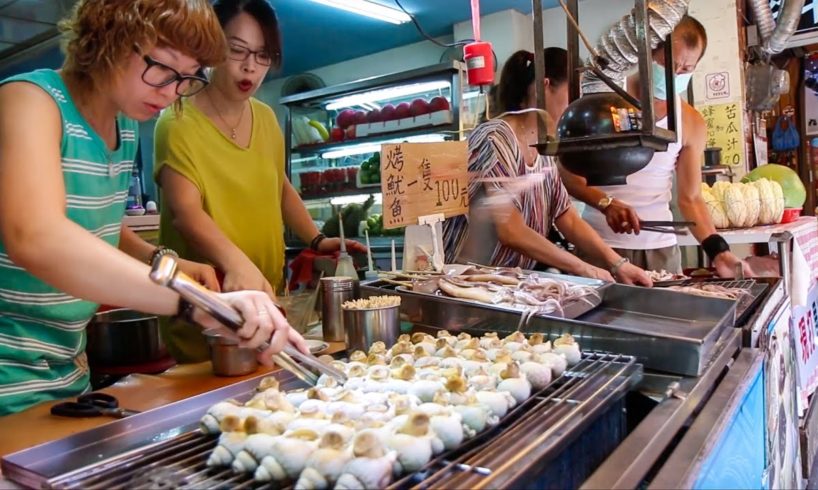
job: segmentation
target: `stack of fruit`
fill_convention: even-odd
[[[380,152],[375,152],[370,158],[362,162],[359,173],[360,183],[362,186],[375,185],[380,184],[381,180]]]
[[[359,110],[347,109],[340,112],[335,119],[336,126],[332,128],[329,137],[330,141],[340,141],[354,139],[356,135],[356,126],[366,124],[380,123],[405,119],[409,119],[441,111],[449,111],[450,103],[445,97],[437,96],[428,101],[421,98],[416,99],[411,102],[402,102],[396,106],[392,104],[386,104],[380,109],[373,109],[366,112]]]
[[[383,218],[381,214],[371,214],[367,219],[366,223],[368,232],[370,236],[401,236],[404,232],[404,228],[385,229],[383,225]]]

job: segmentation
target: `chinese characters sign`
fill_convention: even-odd
[[[739,102],[731,102],[729,103],[708,105],[697,108],[704,118],[707,126],[707,147],[720,147],[722,151],[722,165],[737,166],[744,164],[744,149],[743,116]]]
[[[818,285],[813,285],[809,293],[806,306],[793,308],[792,322],[796,347],[799,386],[802,396],[809,396],[814,390],[818,382],[816,369],[818,369],[818,352],[816,352],[816,329],[818,329]]]
[[[381,161],[383,204],[383,221],[385,229],[389,229],[418,224],[418,217],[439,214],[443,214],[446,218],[464,214],[468,211],[468,165],[467,144],[464,140],[451,142],[386,144],[382,146]]]

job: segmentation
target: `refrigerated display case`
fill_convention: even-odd
[[[287,175],[302,198],[316,224],[330,236],[337,235],[337,224],[332,222],[343,209],[346,238],[363,237],[362,229],[368,226],[376,259],[384,259],[392,240],[402,242],[402,230],[385,230],[377,224],[381,211],[379,150],[382,143],[460,140],[476,123],[476,115],[464,110],[466,97],[474,99],[476,94],[466,94],[465,64],[455,61],[435,65],[351,82],[285,97],[280,101],[286,110],[285,129]],[[287,235],[287,243],[295,248],[304,248],[294,236]],[[369,207],[363,206],[371,195],[374,201]]]

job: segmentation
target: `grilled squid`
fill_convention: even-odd
[[[461,415],[455,412],[449,412],[451,413],[434,415],[430,416],[430,427],[442,444],[445,450],[451,450],[457,448],[462,442],[466,436]]]
[[[357,434],[353,442],[353,454],[354,458],[346,463],[337,481],[335,489],[358,489],[373,490],[387,487],[392,482],[393,468],[398,455],[393,451],[387,451],[381,441],[375,433],[369,430],[364,430]]]
[[[317,449],[319,436],[318,432],[310,429],[298,429],[275,439],[268,454],[263,457],[253,476],[257,481],[264,482],[273,480],[278,481],[289,479],[296,480],[303,469],[309,456]]]
[[[487,406],[479,402],[476,397],[471,396],[467,404],[454,406],[453,410],[460,414],[464,425],[476,434],[481,432],[488,426],[495,425],[499,422],[499,418],[491,412]]]
[[[553,342],[553,350],[555,353],[564,355],[569,365],[573,365],[579,362],[581,358],[581,354],[579,346],[571,334],[564,334]]]
[[[256,471],[260,462],[266,455],[270,454],[278,436],[261,433],[248,435],[243,448],[236,456],[232,463],[232,468],[235,473],[252,473]]]
[[[504,417],[509,412],[507,411],[516,405],[516,401],[507,391],[489,391],[476,391],[475,396],[480,403],[486,406],[490,409],[491,413],[500,418]]]
[[[352,452],[344,449],[345,441],[344,436],[332,431],[326,431],[319,441],[318,447],[307,460],[304,469],[301,473],[294,487],[296,490],[323,489],[330,488],[337,480],[348,461],[352,459]]]
[[[242,421],[249,416],[255,416],[261,418],[269,415],[270,411],[256,409],[251,407],[246,407],[239,405],[234,399],[214,404],[202,418],[199,426],[201,431],[206,434],[217,434],[221,432],[220,426],[222,421],[226,416],[231,415],[238,417]]]
[[[440,381],[422,379],[413,383],[409,391],[409,394],[416,396],[421,400],[425,402],[430,402],[433,400],[436,393],[444,389],[444,385]]]
[[[552,352],[547,352],[537,356],[536,360],[541,364],[549,366],[552,372],[552,378],[560,377],[567,368],[567,361],[564,355],[559,354]]]
[[[534,390],[540,390],[546,387],[551,382],[552,376],[552,372],[550,366],[535,362],[524,362],[520,367],[520,371],[524,374]]]
[[[234,415],[226,415],[221,423],[221,433],[217,446],[211,453],[207,461],[207,466],[229,466],[233,461],[236,454],[243,450],[245,442],[247,438],[247,433],[243,431],[243,421],[238,417]]]
[[[389,448],[397,452],[397,463],[395,467],[395,474],[417,471],[430,461],[433,454],[442,451],[443,444],[430,429],[430,417],[423,413],[417,412],[411,414],[404,425],[388,438],[387,444]]]
[[[510,363],[504,371],[499,374],[502,379],[497,386],[497,391],[506,391],[513,397],[517,403],[521,403],[530,397],[532,388],[531,384],[526,378],[521,376],[519,364],[515,363]]]

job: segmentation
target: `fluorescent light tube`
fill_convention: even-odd
[[[406,13],[400,10],[382,5],[368,0],[313,0],[314,2],[333,7],[360,15],[395,24],[402,24],[410,21],[412,19]]]
[[[366,144],[351,146],[337,150],[325,152],[321,154],[321,159],[333,159],[369,153],[373,153],[381,150],[381,143]],[[393,141],[404,141],[412,143],[427,142],[439,142],[445,140],[445,135],[441,134],[428,134],[424,135],[419,135],[406,138],[397,138]],[[387,140],[382,143],[388,143],[391,141]]]
[[[337,110],[337,109],[399,98],[417,94],[431,92],[437,90],[450,89],[450,82],[439,80],[439,81],[419,83],[409,85],[405,85],[362,93],[340,98],[331,102],[326,105],[326,110]]]
[[[330,200],[330,205],[342,206],[355,203],[362,204],[369,198],[370,192],[374,194],[374,200],[373,205],[382,205],[382,196],[379,188],[375,192],[371,189],[361,189],[362,193],[360,195],[337,197]]]

